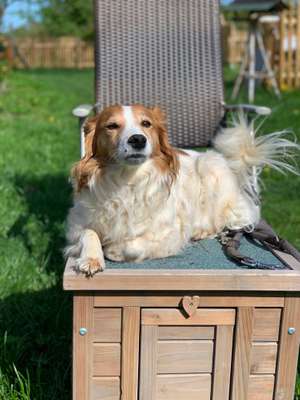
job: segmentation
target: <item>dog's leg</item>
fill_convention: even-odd
[[[228,166],[226,161],[223,156],[213,151],[209,151],[199,159],[197,165],[199,177],[200,193],[197,205],[197,209],[198,217],[194,223],[194,227],[192,236],[192,240],[198,240],[208,238],[213,238],[220,233],[227,227],[239,226],[238,221],[237,209],[239,205],[240,191],[238,181],[233,173]]]
[[[104,249],[105,256],[110,260],[118,262],[139,262],[147,258],[148,253],[147,252],[149,248],[149,242],[143,238],[139,237],[132,240],[126,241],[122,243],[122,246],[118,243],[112,244]]]
[[[96,232],[90,229],[87,229],[82,232],[80,237],[81,251],[79,258],[76,259],[76,266],[77,270],[84,273],[88,276],[92,276],[99,271],[103,271],[105,267],[105,263],[101,243],[99,237]]]
[[[129,240],[121,245],[117,244],[111,245],[109,247],[104,249],[105,255],[109,260],[120,262],[141,262],[147,259],[162,258],[177,254],[184,244],[182,237],[171,231],[168,235],[162,237],[161,240],[157,240],[151,235],[136,238],[132,240]]]

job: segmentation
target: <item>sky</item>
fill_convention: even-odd
[[[6,10],[3,19],[3,30],[7,31],[13,28],[17,28],[26,24],[27,21],[25,15],[31,14],[32,15],[36,14],[38,10],[38,6],[35,4],[27,4],[31,2],[21,0],[11,4]]]
[[[38,6],[33,4],[28,5],[28,1],[20,0],[8,7],[5,13],[3,21],[3,30],[8,31],[11,29],[17,28],[26,24],[26,18],[23,16],[29,13],[32,14],[36,14],[38,11]],[[221,4],[228,4],[233,0],[221,0]],[[89,1],[91,0],[86,0]]]

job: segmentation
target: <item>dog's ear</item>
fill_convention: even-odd
[[[169,141],[168,136],[166,124],[166,116],[164,112],[160,108],[156,106],[156,107],[152,108],[152,113],[158,129],[158,134],[160,150],[160,160],[163,161],[163,164],[159,163],[162,170],[166,170],[168,171],[173,181],[176,177],[178,173],[179,165],[178,157],[177,152],[171,145]]]
[[[98,139],[99,129],[97,131],[97,124],[99,119],[100,113],[93,118],[87,121],[87,122],[84,129],[85,135],[85,148],[86,152],[85,152],[87,157],[97,157],[97,143]]]
[[[156,106],[154,106],[151,110],[154,117],[156,121],[166,129],[166,115],[164,111],[162,111],[160,107]]]
[[[85,122],[84,126],[85,148],[85,154],[83,158],[79,161],[75,163],[71,170],[71,178],[73,186],[76,192],[79,192],[83,188],[87,186],[90,179],[94,172],[99,169],[98,161],[93,158],[94,152],[94,143],[96,131],[96,127],[98,116],[95,116]]]
[[[159,133],[160,148],[163,155],[169,168],[169,171],[173,179],[175,179],[178,173],[179,166],[178,155],[176,151],[171,145],[169,142],[167,131],[166,129],[161,129]]]
[[[101,169],[96,158],[90,157],[86,156],[82,158],[79,162],[75,163],[71,170],[71,179],[73,187],[76,192],[80,192],[83,188],[88,186],[89,181],[95,172],[101,172]]]
[[[98,119],[98,116],[96,116],[86,121],[86,123],[84,125],[85,146],[85,155],[89,157],[91,157],[93,154],[93,142],[96,128],[96,124]]]
[[[92,140],[92,153],[93,157],[94,157],[98,158],[99,156],[98,142],[98,138],[100,131],[100,127],[98,123],[99,119],[99,115],[95,123],[95,125],[94,132]]]
[[[84,125],[84,132],[85,136],[86,136],[95,130],[97,119],[98,121],[98,117],[97,115],[87,120]]]

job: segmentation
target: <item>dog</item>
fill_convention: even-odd
[[[149,108],[137,104],[130,106],[115,105],[107,108],[86,124],[86,155],[73,167],[74,204],[68,215],[66,257],[73,257],[76,270],[91,276],[105,268],[105,259],[121,262],[140,262],[146,259],[160,258],[176,255],[189,241],[217,237],[223,230],[253,229],[260,219],[260,208],[256,181],[260,171],[264,165],[295,172],[295,167],[279,159],[284,151],[288,155],[298,145],[283,138],[280,133],[257,137],[253,134],[254,128],[246,122],[246,118],[240,115],[231,127],[221,129],[214,141],[214,148],[204,152],[176,149],[169,143],[164,113],[157,107]]]

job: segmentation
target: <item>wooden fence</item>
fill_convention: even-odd
[[[280,84],[281,88],[300,88],[300,4],[296,7],[292,8],[282,13],[280,24],[280,58],[278,72]]]
[[[92,68],[94,65],[94,52],[92,44],[88,43],[76,38],[68,37],[62,37],[60,38],[40,41],[36,39],[21,39],[16,41],[13,45],[15,48],[15,56],[13,62],[14,66],[18,68],[76,68],[80,69],[85,68]]]
[[[247,38],[247,30],[238,29],[234,23],[230,23],[223,21],[222,24],[221,36],[222,40],[223,57],[224,63],[232,65],[239,64],[242,60],[243,55],[245,50],[245,46]]]
[[[280,14],[280,21],[276,24],[264,24],[264,38],[267,51],[273,68],[276,74],[281,89],[300,88],[300,4],[296,7],[292,7],[288,10],[284,11]],[[237,29],[234,24],[226,22],[223,26],[223,37],[224,59],[225,63],[236,64],[240,63],[244,52],[247,38],[247,34],[245,30]]]
[[[12,61],[13,65],[17,68],[90,68],[94,67],[94,54],[93,45],[76,38],[68,37],[63,37],[59,38],[44,40],[25,38],[17,40],[10,46],[15,48],[15,56]],[[223,43],[224,59],[226,63],[237,64],[240,62],[244,50],[247,33],[236,28],[234,24],[223,24],[222,29],[222,39]]]
[[[18,40],[14,43],[15,47],[13,62],[14,66],[18,68],[94,68],[94,54],[93,45],[76,38],[70,37],[56,38],[58,39],[41,40],[24,38]],[[271,58],[272,64],[278,78],[281,88],[291,88],[300,87],[300,2],[298,7],[292,7],[288,10],[281,13],[280,23],[274,28],[272,33],[266,29],[265,38],[268,52]],[[244,52],[247,38],[247,33],[246,29],[238,29],[234,23],[223,21],[222,26],[222,32],[223,52],[224,62],[230,64],[240,64]],[[278,36],[274,35],[274,29],[278,31]]]

